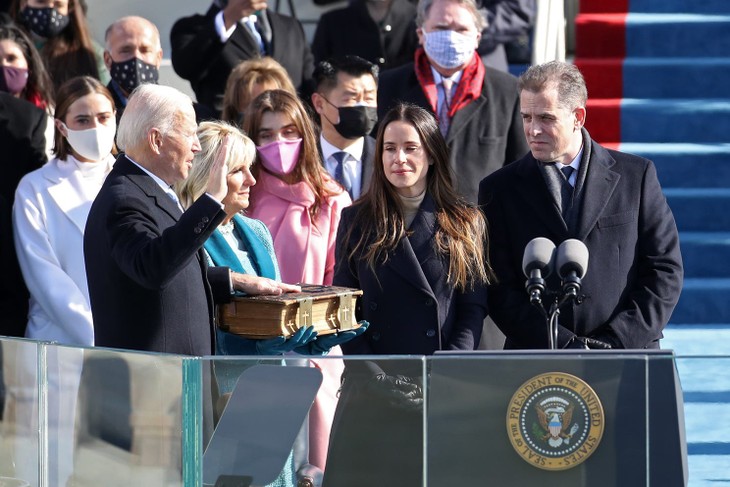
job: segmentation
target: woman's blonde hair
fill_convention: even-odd
[[[256,84],[273,86],[277,89],[282,89],[296,95],[296,90],[285,68],[270,56],[244,61],[237,65],[231,72],[227,80],[223,101],[222,120],[230,122],[240,122],[240,118],[243,112],[253,99],[252,93]]]
[[[197,135],[201,146],[201,151],[196,153],[189,173],[188,178],[175,184],[174,188],[183,207],[188,208],[204,193],[209,181],[210,172],[225,138],[229,135],[228,153],[226,159],[227,172],[230,172],[242,164],[251,165],[256,157],[256,147],[252,140],[246,136],[236,127],[226,122],[214,121],[201,122],[197,131]]]

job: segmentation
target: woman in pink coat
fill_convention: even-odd
[[[258,160],[251,170],[258,183],[251,188],[248,216],[263,221],[271,232],[283,282],[332,285],[335,260],[334,248],[341,211],[352,203],[348,193],[330,177],[322,164],[312,123],[303,105],[295,95],[283,90],[270,90],[256,97],[246,111],[243,129],[257,145]],[[324,470],[331,424],[337,401],[336,395],[344,368],[341,360],[323,360],[312,360],[322,371],[325,379],[310,413],[309,463]],[[330,355],[343,355],[338,345],[330,350]]]
[[[314,129],[305,109],[297,97],[283,90],[272,90],[263,93],[253,100],[246,113],[244,129],[257,145],[259,163],[253,166],[252,172],[259,183],[251,189],[251,204],[248,214],[253,218],[263,221],[271,232],[283,282],[331,285],[333,276],[335,238],[342,208],[352,204],[348,193],[328,175],[321,161]]]

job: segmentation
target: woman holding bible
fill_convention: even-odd
[[[299,286],[282,283],[279,267],[270,232],[261,221],[244,215],[244,211],[248,208],[251,188],[257,183],[250,169],[256,158],[256,148],[253,142],[236,127],[224,122],[202,122],[197,133],[202,150],[196,154],[188,178],[177,185],[175,189],[184,208],[188,207],[205,191],[211,167],[217,159],[223,157],[228,169],[227,181],[228,192],[222,203],[227,216],[205,244],[204,248],[211,265],[226,266],[231,269],[233,279],[246,282],[250,294],[275,295],[299,290]],[[278,355],[294,352],[305,355],[320,356],[328,353],[331,348],[364,332],[368,328],[366,324],[355,330],[318,337],[311,327],[301,329],[289,339],[282,336],[269,339],[247,339],[217,329],[216,355]],[[215,363],[216,382],[222,395],[220,410],[224,405],[228,395],[233,389],[241,373],[246,367],[237,362],[219,361]],[[289,458],[287,465],[273,486],[296,486],[296,472],[308,466],[307,452],[297,452]]]
[[[377,137],[373,178],[369,192],[352,206],[344,210],[337,238],[334,285],[360,288],[364,292],[357,319],[367,319],[371,324],[366,333],[341,346],[347,355],[385,355],[408,354],[429,355],[439,350],[473,350],[478,345],[486,312],[486,286],[492,277],[492,271],[486,266],[486,222],[479,209],[467,204],[453,189],[449,166],[448,149],[433,115],[418,106],[402,104],[392,109],[381,122]],[[405,360],[347,361],[342,392],[336,416],[324,486],[348,485],[353,478],[364,485],[422,486],[422,362]]]

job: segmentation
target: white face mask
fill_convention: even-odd
[[[84,158],[93,161],[99,161],[110,154],[113,147],[116,130],[116,122],[112,119],[108,125],[104,125],[100,124],[93,128],[84,130],[71,130],[62,122],[61,122],[67,132],[66,139],[73,150],[78,154]]]
[[[463,65],[470,61],[474,54],[476,47],[476,37],[472,34],[466,35],[450,30],[438,30],[430,32],[424,32],[425,37],[424,50],[431,60],[439,66],[446,69],[453,69]]]

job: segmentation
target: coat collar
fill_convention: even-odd
[[[433,240],[436,228],[436,212],[435,203],[428,193],[427,193],[411,226],[411,236],[402,239],[395,250],[386,263],[396,272],[404,277],[407,282],[430,296],[434,296],[434,292],[423,270],[422,263],[432,256]]]
[[[164,192],[156,182],[133,162],[123,154],[119,156],[115,166],[115,170],[119,170],[121,174],[125,176],[133,183],[137,186],[149,197],[154,200],[156,205],[177,222],[181,215],[181,211],[171,197]]]
[[[77,169],[75,164],[69,155],[69,160],[64,161],[53,159],[42,168],[42,174],[50,183],[47,189],[49,195],[62,213],[68,217],[77,228],[83,233],[91,204],[98,193],[104,180],[99,177],[97,185],[90,184]],[[109,160],[98,162],[100,171],[107,175],[114,161],[111,155]]]
[[[583,205],[580,212],[580,217],[576,237],[580,240],[585,240],[606,207],[620,179],[620,174],[610,168],[616,163],[608,151],[593,141],[591,147],[591,155],[583,189]],[[584,138],[590,139],[587,133],[584,129]]]
[[[584,140],[591,145],[590,157],[583,189],[584,197],[575,238],[585,240],[605,208],[621,176],[610,168],[616,163],[608,151],[590,139],[588,132],[584,129]],[[515,189],[522,199],[531,206],[535,216],[547,225],[550,229],[561,241],[570,237],[567,227],[553,201],[552,197],[539,169],[539,162],[529,152],[524,158],[513,164],[517,164],[516,171],[521,180]]]

